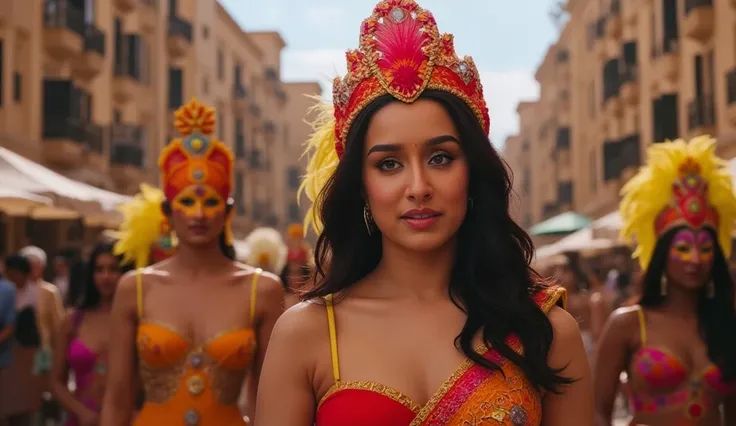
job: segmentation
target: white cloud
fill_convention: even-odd
[[[531,69],[499,72],[489,71],[481,72],[481,77],[491,117],[491,138],[495,145],[501,147],[506,137],[518,131],[518,116],[516,112],[519,101],[534,99],[539,96],[539,88]],[[331,82],[334,77],[344,75],[346,71],[345,56],[345,50],[337,49],[313,49],[308,50],[288,50],[283,54],[282,70],[285,80],[289,81],[318,80],[322,85],[326,99],[331,97]]]

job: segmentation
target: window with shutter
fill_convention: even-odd
[[[183,71],[181,68],[169,67],[169,109],[176,109],[180,107],[183,103]]]

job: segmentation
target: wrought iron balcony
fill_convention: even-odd
[[[714,30],[715,20],[713,4],[713,0],[685,0],[684,10],[685,14],[684,27],[683,32],[685,36],[700,42],[706,42],[712,35]]]
[[[168,19],[168,49],[172,57],[179,58],[186,54],[193,40],[193,31],[191,22],[174,15],[170,15]]]

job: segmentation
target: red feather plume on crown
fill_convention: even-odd
[[[490,120],[478,71],[471,57],[459,59],[455,52],[452,34],[440,34],[434,16],[412,0],[386,0],[378,3],[373,12],[361,25],[359,49],[346,52],[348,74],[343,78],[336,78],[333,83],[333,95],[335,126],[336,148],[338,156],[342,156],[346,136],[353,121],[363,108],[382,95],[389,94],[395,98],[407,103],[415,101],[425,89],[434,89],[448,92],[462,99],[471,109],[487,134],[490,129]]]
[[[175,113],[175,125],[182,137],[173,139],[160,155],[159,164],[162,174],[163,191],[167,199],[172,200],[183,189],[194,184],[200,184],[210,186],[224,199],[229,198],[231,190],[233,163],[234,159],[232,153],[224,143],[213,137],[213,133],[215,125],[215,109],[192,99],[189,103],[179,108]]]

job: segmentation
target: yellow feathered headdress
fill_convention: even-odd
[[[272,228],[264,228],[256,228],[248,235],[244,241],[249,250],[246,259],[246,263],[253,266],[259,267],[275,274],[280,274],[286,263],[287,257],[287,247],[284,242],[279,231]]]
[[[707,136],[699,136],[688,142],[680,139],[651,145],[648,149],[648,162],[621,190],[623,197],[619,208],[623,223],[621,234],[624,238],[636,240],[638,244],[633,256],[638,258],[643,270],[648,266],[658,238],[672,228],[679,226],[688,226],[695,229],[710,227],[716,231],[719,245],[727,259],[731,251],[731,235],[736,217],[736,197],[733,191],[732,177],[726,166],[726,162],[715,155],[715,140]]]
[[[137,269],[148,266],[151,256],[151,251],[159,244],[162,250],[172,249],[175,244],[170,233],[165,228],[166,219],[161,209],[161,205],[165,198],[163,191],[142,183],[140,192],[129,202],[120,206],[119,210],[123,216],[123,221],[119,230],[108,234],[117,240],[114,247],[114,254],[123,256],[123,263],[134,263]]]

